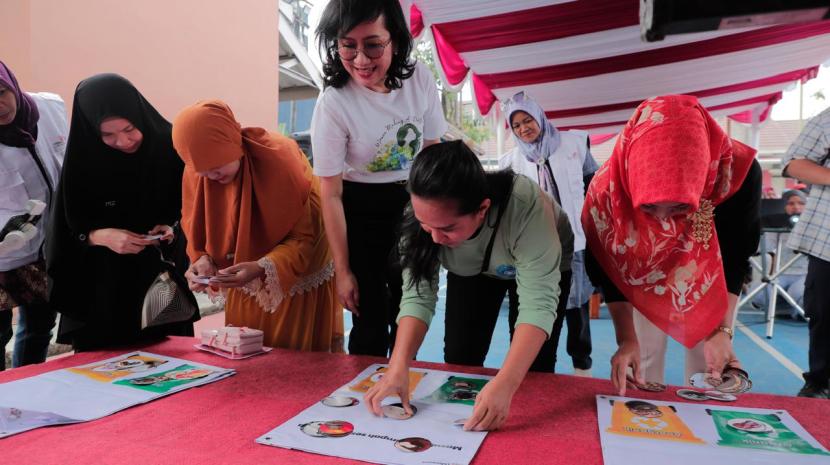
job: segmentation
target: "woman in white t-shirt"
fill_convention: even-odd
[[[317,101],[311,126],[315,173],[321,180],[325,226],[334,258],[338,295],[344,306],[352,312],[353,325],[349,339],[349,353],[386,356],[394,341],[402,284],[400,267],[393,252],[397,237],[396,230],[410,196],[405,188],[411,162],[421,149],[436,142],[447,129],[434,78],[428,68],[411,60],[412,40],[398,2],[379,0],[332,0],[325,9],[316,34],[325,53],[323,68],[326,86]]]

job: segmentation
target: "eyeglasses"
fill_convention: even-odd
[[[392,40],[390,39],[382,43],[370,43],[365,45],[362,49],[358,48],[354,45],[348,44],[339,44],[337,48],[338,54],[341,59],[347,61],[355,60],[361,51],[368,59],[379,59],[383,54],[386,46],[390,44]]]

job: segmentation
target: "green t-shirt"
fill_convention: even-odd
[[[491,277],[516,280],[519,299],[519,312],[516,324],[526,323],[539,327],[549,335],[552,329],[559,297],[560,263],[570,265],[573,248],[573,235],[566,215],[556,203],[549,200],[541,191],[538,186],[525,176],[517,175],[494,241],[489,267],[484,274]],[[454,248],[442,247],[439,255],[442,266],[453,273],[462,276],[474,276],[480,274],[485,252],[493,232],[493,227],[498,211],[494,207],[486,218],[483,226],[477,235]],[[431,281],[423,280],[415,286],[409,286],[410,278],[409,272],[405,268],[403,295],[398,320],[405,316],[414,316],[429,325],[434,314],[437,301],[438,279],[437,273]]]

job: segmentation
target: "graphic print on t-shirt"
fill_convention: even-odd
[[[422,122],[424,118],[409,117],[404,120],[397,120],[386,126],[386,130],[376,143],[376,156],[367,166],[367,171],[372,172],[404,170],[408,169],[412,161],[422,146],[422,133],[413,121]],[[384,143],[389,134],[394,134],[394,137]]]

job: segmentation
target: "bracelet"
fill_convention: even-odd
[[[719,326],[712,332],[719,331],[725,333],[729,336],[729,337],[731,341],[734,337],[734,333],[733,329],[727,326]]]

